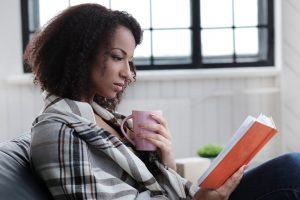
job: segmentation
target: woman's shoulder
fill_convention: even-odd
[[[78,126],[78,124],[86,124],[88,125],[92,123],[92,122],[71,112],[62,111],[58,109],[51,108],[46,110],[36,117],[32,124],[32,129],[34,130],[45,129],[49,131],[50,130],[55,130],[59,129],[63,126],[69,127],[70,128],[74,128]]]
[[[38,121],[36,120],[31,128],[32,146],[33,146],[36,144],[46,143],[53,140],[57,140],[60,134],[63,134],[68,131],[69,133],[71,128],[70,126],[69,126],[65,123],[63,121],[51,119],[45,119]]]
[[[72,113],[61,112],[44,112],[36,118],[31,128],[32,142],[33,145],[37,144],[37,145],[51,141],[53,144],[64,141],[71,140],[80,140],[84,138],[84,136],[81,137],[79,134],[89,132],[89,136],[94,135],[99,135],[97,134],[104,131],[97,127],[95,123],[78,116]]]

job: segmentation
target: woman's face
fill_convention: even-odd
[[[135,48],[135,40],[130,30],[123,26],[119,26],[115,31],[111,38],[110,44],[108,48],[102,48],[98,54],[95,63],[92,67],[92,72],[91,77],[92,83],[91,87],[93,95],[98,95],[108,99],[115,98],[117,94],[121,92],[124,88],[125,84],[128,79],[132,79],[132,73],[130,69],[130,62],[132,62]]]

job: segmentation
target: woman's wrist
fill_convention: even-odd
[[[169,168],[173,169],[175,171],[177,170],[176,163],[173,153],[168,154],[170,155],[166,155],[163,157],[168,159],[164,159],[162,160],[163,164]]]
[[[164,164],[169,168],[170,168],[175,171],[177,171],[176,163],[174,162],[172,163]]]

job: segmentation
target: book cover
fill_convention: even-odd
[[[257,119],[251,116],[248,116],[233,136],[229,142],[220,153],[212,162],[210,166],[203,174],[198,180],[198,183],[201,187],[213,189],[216,189],[226,182],[226,180],[243,165],[247,164],[261,149],[277,132],[277,130],[272,119],[265,116],[261,114]]]

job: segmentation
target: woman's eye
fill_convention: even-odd
[[[111,55],[113,56],[111,56],[113,60],[117,61],[121,61],[123,58],[119,56]]]

